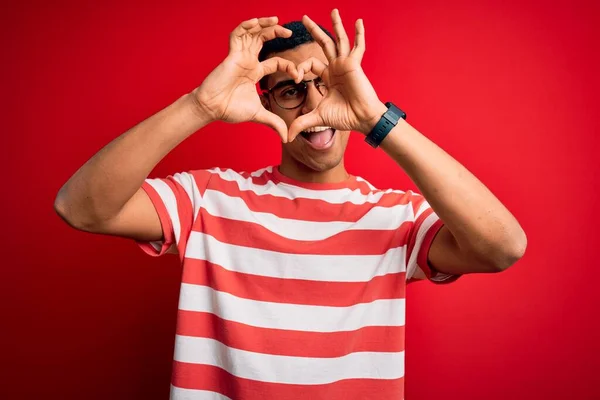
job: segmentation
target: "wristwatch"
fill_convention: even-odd
[[[383,115],[371,132],[366,136],[365,141],[374,148],[377,148],[390,131],[396,126],[400,118],[406,119],[406,113],[392,103],[390,102],[384,103],[388,109]]]

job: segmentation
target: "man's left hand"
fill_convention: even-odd
[[[328,65],[313,57],[303,62],[297,66],[299,75],[296,81],[300,82],[306,73],[311,72],[322,78],[328,89],[328,93],[314,110],[297,118],[291,125],[289,131],[289,139],[290,143],[302,131],[314,126],[328,126],[338,130],[357,131],[366,135],[370,132],[388,108],[379,99],[373,87],[361,67],[361,63],[365,50],[365,32],[362,19],[357,20],[355,25],[356,33],[354,46],[352,50],[338,10],[334,9],[331,14],[335,34],[337,39],[337,44],[313,21],[306,14],[301,20],[315,40],[322,48],[328,61]]]

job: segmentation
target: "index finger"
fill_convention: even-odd
[[[302,21],[304,25],[310,33],[311,35],[319,44],[322,47],[327,58],[330,62],[334,60],[337,56],[337,51],[336,46],[332,39],[313,21],[306,15],[303,15]]]
[[[314,57],[312,57],[299,64],[296,68],[298,72],[298,77],[296,81],[298,83],[303,79],[305,74],[311,72],[323,79],[323,80],[327,85],[327,79],[324,73],[328,66],[318,59]]]
[[[262,70],[261,74],[256,81],[258,82],[262,78],[267,75],[272,74],[278,71],[284,72],[291,76],[295,81],[298,77],[298,71],[295,64],[292,61],[284,59],[280,57],[272,57],[260,63]]]
[[[293,33],[291,30],[280,25],[275,25],[270,27],[262,29],[258,35],[258,36],[263,43],[270,40],[274,39],[277,37],[287,38],[291,37]]]
[[[242,38],[247,35],[252,36],[259,32],[265,28],[271,27],[277,25],[278,21],[278,17],[274,16],[275,17],[254,18],[243,22],[238,25],[231,33],[229,37],[229,41],[230,49],[241,46],[238,44]]]
[[[252,19],[244,21],[237,26],[231,34],[235,36],[240,36],[246,33],[252,33],[257,30],[259,31],[263,28],[275,25],[278,21],[278,17],[274,16],[272,17],[252,18]]]

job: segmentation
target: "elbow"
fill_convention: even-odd
[[[58,193],[55,199],[53,204],[54,210],[59,217],[72,228],[83,231],[87,231],[89,232],[93,231],[93,225],[87,221],[83,218],[77,217],[77,213],[73,212],[72,200],[71,202],[66,194],[62,188]]]
[[[506,270],[512,266],[524,256],[527,246],[527,237],[524,231],[521,231],[517,238],[512,239],[510,244],[504,244],[503,247],[502,256],[497,259],[494,264],[494,268],[496,272],[501,272]]]
[[[66,222],[70,221],[68,215],[67,211],[68,209],[66,203],[65,197],[63,193],[63,189],[61,187],[61,189],[56,196],[53,206],[54,210],[58,216]]]
[[[59,217],[70,226],[74,228],[79,229],[78,225],[74,219],[69,211],[68,200],[66,199],[62,189],[57,195],[54,201],[54,210]]]

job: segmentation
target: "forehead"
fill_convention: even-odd
[[[314,57],[322,61],[323,63],[328,64],[327,59],[320,45],[314,41],[309,43],[303,44],[292,49],[281,52],[271,54],[268,58],[275,57],[280,57],[291,61],[296,65],[298,65],[309,58]],[[287,73],[278,71],[268,77],[268,87],[272,87],[277,83],[291,78]],[[305,79],[312,79],[314,74],[311,72],[306,74],[305,75]]]

